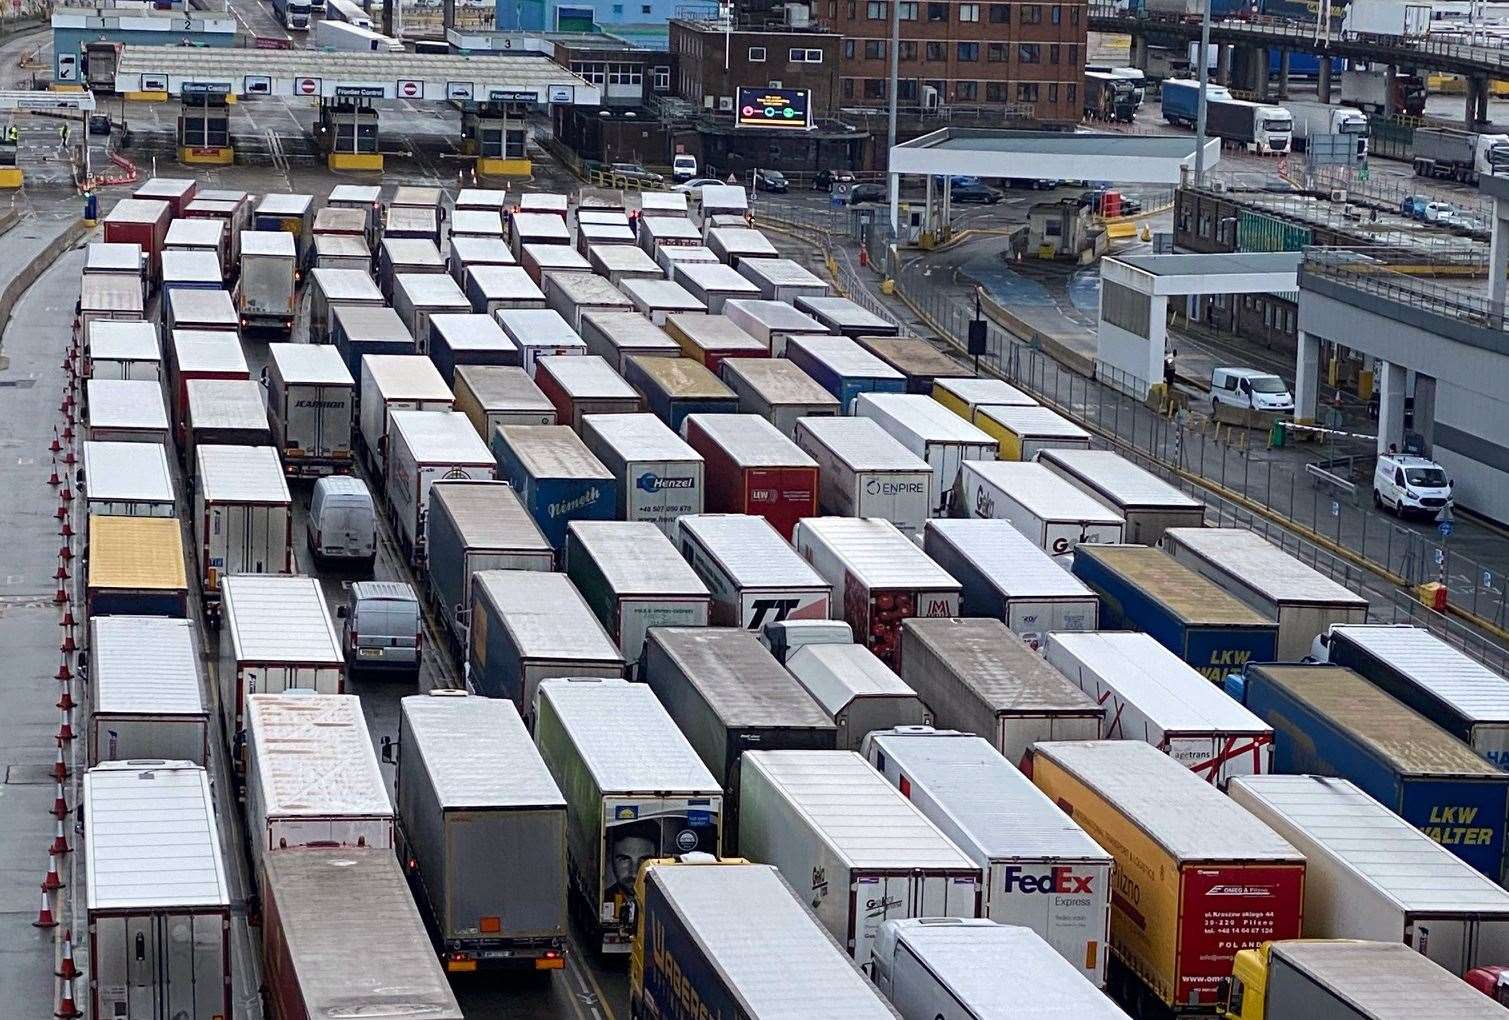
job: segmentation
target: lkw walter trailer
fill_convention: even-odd
[[[436,690],[400,701],[397,773],[398,855],[407,864],[410,886],[448,973],[513,966],[545,971],[563,968],[567,941],[566,801],[512,705],[454,690]]]
[[[213,798],[206,769],[186,761],[138,760],[102,763],[86,772],[83,782],[85,901],[88,932],[89,1014],[94,1017],[147,1018],[181,1017],[197,1020],[232,1017],[231,899]],[[26,1011],[10,989],[19,1015]]]

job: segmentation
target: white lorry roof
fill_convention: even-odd
[[[142,271],[143,261],[141,245],[133,243],[120,243],[92,242],[87,245],[85,272],[119,272],[139,275]]]
[[[799,428],[809,433],[834,455],[837,460],[857,471],[911,471],[930,473],[931,469],[927,463],[889,434],[870,418],[831,415],[799,418]]]
[[[745,752],[741,768],[763,773],[822,840],[852,869],[955,868],[968,871],[978,867],[890,783],[858,754],[850,751],[775,750]]]
[[[273,343],[267,345],[268,354],[283,381],[288,384],[335,386],[353,386],[353,379],[338,351],[334,346],[326,344]]]
[[[691,514],[678,517],[678,527],[696,538],[742,588],[792,587],[829,589],[829,585],[781,536],[765,518],[753,515],[733,514]]]
[[[1036,462],[988,461],[965,461],[965,478],[971,471],[979,478],[1005,492],[1040,520],[1111,524],[1119,526],[1125,524],[1122,516],[1104,505],[1056,473]]]
[[[219,288],[223,279],[219,260],[215,253],[199,249],[173,249],[160,252],[161,274],[164,285],[185,283],[206,284]]]
[[[1266,825],[1185,766],[1147,743],[1127,740],[1100,740],[1092,741],[1040,741],[1033,745],[1033,754],[1048,759],[1101,798],[1181,863],[1229,860],[1303,862],[1301,853]]]
[[[926,529],[936,533],[985,576],[995,588],[1008,597],[1039,598],[1072,597],[1094,598],[1096,594],[1077,577],[1065,569],[1033,541],[1020,532],[1008,521],[1001,519],[931,519],[926,524]]]
[[[96,714],[203,715],[206,711],[193,621],[161,617],[131,616],[97,616],[91,620],[93,700]]]
[[[1017,435],[1042,438],[1089,439],[1090,433],[1050,408],[1036,405],[998,405],[992,404],[979,407],[976,413],[996,422]]]
[[[276,505],[289,505],[292,499],[277,451],[271,446],[250,446],[205,444],[199,446],[196,453],[201,496],[208,503],[250,503]]]
[[[399,273],[394,276],[395,291],[403,294],[413,307],[440,307],[470,312],[473,306],[452,277],[441,273]]]
[[[946,820],[938,825],[954,842],[981,862],[1016,857],[1043,857],[1108,861],[1111,855],[983,737],[952,730],[936,730],[926,727],[902,727],[873,733],[868,737],[886,758],[894,762],[919,794],[931,801]]]
[[[246,698],[247,737],[258,772],[264,809],[269,816],[391,815],[392,807],[358,696],[353,695],[300,693],[288,694],[251,694]]]
[[[222,578],[224,629],[231,637],[237,662],[305,663],[340,667],[345,661],[318,579],[302,576],[258,575],[233,575]]]
[[[237,336],[227,331],[188,329],[174,329],[170,337],[174,364],[179,375],[186,373],[249,373],[249,368]]]
[[[123,911],[183,907],[229,907],[230,899],[212,796],[206,770],[187,762],[111,761],[92,768],[84,776],[84,838],[90,851],[85,855],[87,908],[91,911]]]
[[[704,459],[657,416],[651,413],[609,413],[584,415],[583,421],[605,444],[627,462],[659,460],[664,461],[693,461],[700,462]]]
[[[648,686],[619,679],[543,679],[536,698],[549,702],[585,766],[603,793],[652,791],[704,793],[718,797],[723,790]]]
[[[83,461],[87,490],[84,494],[91,501],[145,501],[173,504],[175,496],[166,447],[159,443],[89,441],[84,444]]]
[[[649,521],[574,521],[568,526],[569,540],[584,550],[596,566],[611,591],[620,595],[652,595],[670,597],[709,597],[707,587],[661,531],[658,525]]]
[[[314,284],[331,303],[343,301],[366,301],[376,304],[386,303],[381,291],[366,271],[358,269],[316,268],[311,273]]]
[[[177,288],[168,292],[167,296],[171,317],[174,322],[219,323],[235,328],[239,326],[239,317],[228,293],[222,290],[210,290]],[[100,279],[103,277],[84,277],[84,279]]]
[[[565,807],[565,800],[512,702],[438,689],[427,694],[405,697],[400,701],[406,739],[413,741],[407,752],[419,754],[441,808],[458,810],[527,807]]]
[[[828,546],[850,571],[871,588],[944,588],[958,590],[959,583],[928,557],[890,522],[885,520],[836,517],[803,518],[797,525],[799,535],[804,530],[814,539]]]
[[[523,300],[544,301],[544,294],[523,267],[512,264],[488,263],[469,263],[467,272],[486,301],[501,300],[506,301]]]
[[[160,383],[154,380],[116,380],[90,379],[86,387],[89,429],[135,428],[166,431],[169,426]]]
[[[1012,406],[1031,406],[1037,403],[1035,399],[1017,388],[1001,380],[985,377],[936,378],[934,386],[969,406],[1007,405]]]
[[[827,318],[844,327],[890,331],[896,329],[896,324],[890,320],[874,313],[848,298],[834,295],[816,296],[804,295],[796,298],[796,306],[814,317]]]
[[[997,440],[927,396],[918,394],[870,392],[858,395],[855,414],[863,414],[862,408],[873,409],[881,415],[895,421],[908,431],[927,441],[970,443],[994,447],[998,445]]]
[[[687,416],[682,430],[687,431],[688,423],[694,424],[741,467],[817,468],[816,462],[766,418],[752,414],[730,413],[699,413]]]
[[[471,312],[438,313],[431,316],[429,321],[433,336],[440,337],[452,352],[463,351],[517,351],[517,346],[492,316]]]
[[[1165,538],[1205,559],[1276,601],[1317,602],[1367,607],[1367,600],[1321,574],[1246,528],[1172,528],[1165,532]]]
[[[454,396],[430,358],[420,355],[369,355],[362,358],[363,373],[371,377],[380,395],[389,400],[414,401],[436,401],[453,400]]]
[[[443,463],[448,464],[478,464],[493,466],[495,462],[486,443],[482,441],[470,419],[463,412],[449,411],[394,410],[391,415],[392,449],[401,440],[417,464]]]
[[[248,255],[255,255],[294,258],[296,254],[296,246],[293,234],[285,231],[255,231],[243,230],[240,234],[241,253],[243,258]]]
[[[1047,659],[1073,680],[1080,668],[1088,669],[1093,676],[1103,679],[1124,700],[1132,704],[1165,731],[1176,733],[1272,733],[1271,727],[1150,635],[1138,631],[1051,633],[1048,638]],[[1055,654],[1054,648],[1063,649],[1064,655]]]
[[[555,309],[499,309],[494,314],[506,333],[521,347],[567,346],[572,347],[585,347],[585,343],[565,319]]]
[[[594,399],[611,398],[638,401],[638,393],[602,357],[595,355],[548,355],[538,358],[538,368],[546,371],[559,385],[562,392],[571,399]]]
[[[897,381],[905,379],[900,373],[850,338],[845,336],[809,336],[792,338],[787,345],[807,352],[814,358],[840,375]]]
[[[516,260],[507,243],[500,238],[474,235],[460,235],[450,237],[450,256],[462,264],[473,265],[495,264],[500,265],[516,265]]]
[[[500,616],[505,616],[520,658],[556,659],[576,662],[589,661],[608,664],[620,669],[623,661],[618,648],[602,629],[576,589],[564,573],[524,570],[488,570],[477,571],[473,576],[474,592],[487,600]]]
[[[904,681],[862,644],[816,643],[800,647],[784,664],[811,697],[819,703],[830,717],[835,717],[858,697],[896,697],[917,698],[916,694]]]
[[[444,259],[435,243],[427,238],[385,237],[380,244],[390,266],[406,269],[410,267],[439,267],[444,265]]]
[[[1037,455],[1040,462],[1053,462],[1118,504],[1129,507],[1179,507],[1203,509],[1203,504],[1113,451],[1091,449],[1069,448],[1044,450]]]
[[[638,304],[654,310],[672,310],[705,311],[706,306],[679,284],[670,281],[647,278],[624,279],[619,286],[622,291]]]
[[[518,237],[532,239],[557,239],[562,242],[569,242],[569,233],[564,218],[552,212],[516,212],[511,218],[513,232]]]
[[[185,387],[187,393],[188,421],[193,429],[268,429],[268,419],[263,390],[259,382],[248,379],[217,379],[197,378],[188,380]]]
[[[530,475],[536,478],[595,478],[610,481],[614,476],[591,452],[569,426],[505,426],[499,427],[505,443],[514,456]]]
[[[1427,631],[1410,625],[1333,625],[1330,634],[1342,633],[1349,640],[1408,677],[1431,695],[1474,722],[1509,722],[1509,680]]]
[[[220,219],[203,218],[187,219],[176,218],[170,221],[164,243],[166,247],[217,247],[225,236],[227,223]]]

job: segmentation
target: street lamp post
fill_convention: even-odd
[[[898,82],[900,7],[902,0],[890,0],[889,78],[888,83],[889,108],[886,161],[888,184],[888,194],[893,235],[899,234],[899,179],[889,164],[891,153],[896,145],[897,134],[899,91]]]

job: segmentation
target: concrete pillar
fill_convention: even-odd
[[[1266,47],[1254,47],[1250,52],[1252,89],[1256,100],[1262,102],[1267,100],[1269,92],[1268,59],[1268,52]]]
[[[935,176],[929,173],[925,178],[925,197],[923,231],[930,233],[934,231],[934,216]]]
[[[1488,107],[1489,89],[1487,79],[1479,79],[1477,91],[1476,124],[1485,124],[1489,123]]]
[[[1295,377],[1295,419],[1299,422],[1314,422],[1317,416],[1321,340],[1303,331],[1297,331],[1297,355]]]
[[[1219,44],[1217,52],[1217,59],[1216,78],[1221,84],[1230,85],[1231,81],[1232,62],[1233,48],[1231,44]],[[1198,51],[1198,43],[1195,47]],[[1205,59],[1203,55],[1200,59]]]
[[[1505,309],[1506,292],[1509,288],[1509,246],[1509,200],[1495,198],[1493,206],[1494,214],[1491,233],[1490,263],[1488,271],[1491,305],[1497,315],[1502,317]]]
[[[1404,367],[1380,359],[1377,364],[1380,393],[1377,444],[1377,453],[1386,453],[1391,445],[1403,450],[1403,423],[1406,375]]]
[[[1277,97],[1282,100],[1289,98],[1289,81],[1291,57],[1291,51],[1287,50],[1280,51],[1277,87]]]
[[[1418,373],[1414,390],[1413,431],[1421,436],[1422,444],[1422,454],[1428,457],[1432,453],[1437,382],[1435,377]]]
[[[1321,103],[1329,104],[1331,100],[1331,65],[1329,57],[1323,55],[1319,61],[1317,82],[1318,98]]]
[[[1384,108],[1385,116],[1392,116],[1396,114],[1395,95],[1395,82],[1397,71],[1396,65],[1389,64],[1385,69],[1384,79],[1385,83]]]
[[[1150,295],[1149,310],[1147,360],[1144,370],[1138,373],[1147,385],[1161,382],[1163,378],[1163,361],[1168,343],[1167,329],[1168,309],[1168,295]]]
[[[1131,52],[1132,67],[1146,72],[1148,63],[1148,48],[1146,36],[1142,35],[1137,35],[1132,37]]]

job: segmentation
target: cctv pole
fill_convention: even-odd
[[[899,179],[890,166],[891,153],[897,143],[898,101],[899,24],[901,0],[890,0],[889,85],[889,111],[886,162],[889,202],[893,235],[899,234]]]
[[[1206,115],[1207,109],[1206,94],[1209,74],[1208,61],[1208,52],[1211,24],[1212,0],[1205,0],[1203,8],[1198,59],[1199,64],[1196,129],[1196,147],[1194,169],[1196,187],[1202,186],[1204,173],[1204,152],[1206,140]]]

